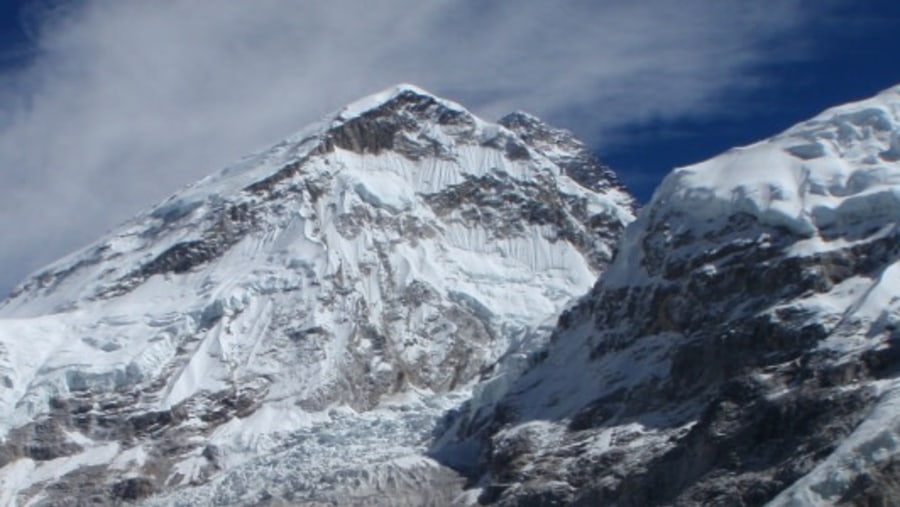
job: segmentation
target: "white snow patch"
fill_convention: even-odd
[[[345,172],[342,176],[348,179],[348,183],[360,197],[364,201],[377,208],[385,208],[395,213],[407,210],[413,207],[416,201],[416,197],[409,183],[395,173],[385,170],[380,171],[362,172]]]

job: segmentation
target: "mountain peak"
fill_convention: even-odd
[[[293,505],[299,500],[344,505],[379,495],[378,504],[449,505],[456,492],[445,486],[437,492],[413,485],[459,483],[455,472],[422,453],[443,413],[462,402],[477,382],[503,365],[518,368],[526,353],[549,339],[549,324],[571,299],[586,292],[613,257],[615,242],[633,216],[616,191],[602,192],[577,183],[553,160],[563,160],[564,146],[547,153],[501,126],[480,120],[458,105],[410,85],[398,85],[356,102],[279,143],[185,189],[86,248],[32,276],[0,308],[0,438],[0,505],[15,497],[24,504],[47,490],[46,504],[64,496],[112,493],[125,501],[152,494],[151,505],[252,504],[265,495]],[[50,459],[53,473],[25,475]]]
[[[520,110],[516,110],[503,117],[497,122],[509,128],[518,125],[534,128],[547,127],[546,123],[538,117],[530,113]]]
[[[454,102],[439,97],[415,85],[407,83],[400,83],[352,102],[340,110],[336,116],[337,121],[346,121],[374,111],[381,110],[404,103],[438,103],[448,109],[460,112],[466,112],[465,108]]]

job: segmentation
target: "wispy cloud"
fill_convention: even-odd
[[[758,85],[762,76],[754,71],[761,62],[797,57],[804,48],[785,44],[811,20],[801,1],[741,2],[702,0],[485,2],[473,0],[406,0],[303,2],[291,0],[256,0],[252,2],[87,0],[71,8],[42,10],[33,29],[39,54],[27,69],[6,70],[0,77],[0,238],[1,289],[182,185],[277,139],[351,100],[400,81],[410,81],[461,102],[490,119],[514,109],[526,109],[579,132],[601,146],[619,126],[650,119],[713,114],[726,97]]]

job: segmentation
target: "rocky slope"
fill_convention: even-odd
[[[634,203],[612,174],[570,135],[521,113],[496,124],[482,121],[457,105],[405,84],[359,101],[269,149],[181,191],[96,242],[26,280],[0,308],[0,505],[97,505],[135,502],[150,505],[386,505],[439,505],[466,500],[460,475],[425,454],[438,418],[469,397],[472,386],[493,375],[513,376],[528,351],[541,349],[561,308],[589,288],[612,258],[618,236],[632,217]]]
[[[587,296],[563,314],[547,349],[532,354],[522,377],[485,382],[467,406],[449,414],[431,454],[465,472],[482,502],[500,505],[586,505],[641,506],[664,505],[896,505],[900,500],[900,329],[900,86],[868,100],[831,109],[770,139],[673,172],[627,231],[615,261]]]

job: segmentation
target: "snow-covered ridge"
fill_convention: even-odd
[[[870,218],[882,219],[887,214],[900,217],[900,163],[900,88],[894,87],[870,99],[833,108],[770,139],[744,148],[736,148],[705,162],[677,169],[663,183],[654,196],[655,206],[703,222],[740,212],[749,214],[768,224],[783,226],[797,234],[810,236],[865,223]]]
[[[698,238],[712,237],[732,228],[731,221],[750,218],[763,225],[787,231],[802,240],[792,245],[792,252],[802,255],[845,247],[892,224],[900,222],[900,87],[893,87],[872,98],[832,108],[769,139],[744,147],[735,148],[703,162],[675,169],[661,183],[636,224],[626,234],[620,246],[631,254],[620,256],[606,275],[607,283],[623,285],[637,283],[650,277],[643,251],[646,232],[670,244],[698,244]],[[714,249],[715,240],[706,245]],[[687,251],[673,254],[690,255]]]

